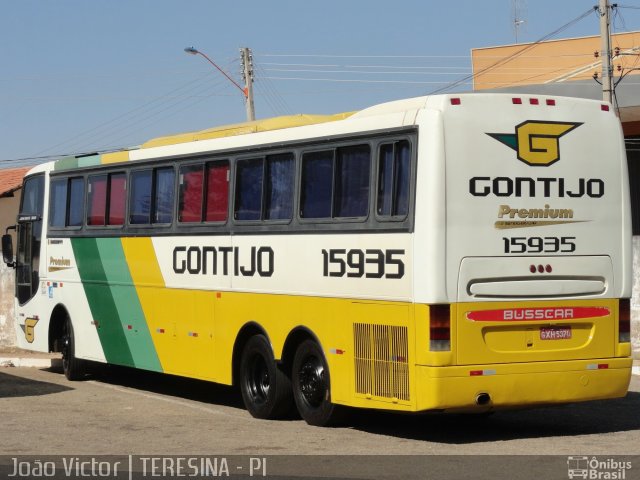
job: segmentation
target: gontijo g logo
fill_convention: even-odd
[[[563,122],[548,122],[529,120],[520,124],[515,127],[515,134],[499,133],[486,133],[488,135],[513,149],[517,152],[517,158],[530,166],[548,166],[556,162],[560,159],[559,139],[582,124],[583,123]]]

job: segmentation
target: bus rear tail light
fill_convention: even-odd
[[[430,343],[430,351],[450,351],[451,347],[450,338],[451,325],[450,316],[450,305],[446,304],[442,305],[432,305],[429,307],[430,315],[429,321]]]
[[[621,343],[630,342],[630,299],[621,299],[619,302],[619,310],[618,314],[619,322],[619,342]]]

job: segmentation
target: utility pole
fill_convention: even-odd
[[[599,0],[599,5],[598,10],[600,17],[601,53],[602,63],[602,82],[603,100],[613,104],[613,70],[611,62],[611,57],[612,53],[611,49],[610,26],[610,8],[608,0]]]
[[[251,49],[244,47],[240,49],[242,66],[242,74],[245,84],[245,90],[247,118],[250,121],[255,120],[255,114],[253,92],[252,83],[253,85],[253,69]]]

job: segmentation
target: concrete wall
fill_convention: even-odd
[[[0,262],[0,347],[15,346],[16,342],[16,337],[13,319],[14,313],[14,283],[15,273],[14,269],[7,267],[4,262]]]
[[[634,274],[631,307],[631,339],[634,358],[640,359],[640,236],[633,236],[633,270]]]
[[[16,341],[13,318],[14,312],[15,272],[13,268],[9,268],[0,260],[0,347],[15,345]],[[4,197],[0,198],[0,234],[4,234],[7,226],[15,224],[19,206],[20,191],[17,191],[14,197]],[[14,252],[16,244],[15,232],[11,231],[13,238]]]

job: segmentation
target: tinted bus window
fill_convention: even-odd
[[[303,156],[301,203],[301,217],[306,218],[332,218],[363,217],[367,215],[368,211],[370,164],[370,149],[367,144],[324,151],[308,153]]]
[[[291,219],[293,211],[294,169],[294,158],[293,154],[288,153],[269,156],[267,158],[265,185],[265,219],[269,220],[284,219]]]
[[[126,181],[126,177],[124,173],[115,173],[110,175],[109,207],[108,212],[108,225],[123,225],[125,216]]]
[[[203,165],[192,165],[188,166],[184,166],[180,168],[180,181],[179,216],[178,220],[181,222],[201,222],[202,218],[202,203],[203,180],[204,176],[203,171]]]
[[[365,145],[338,149],[336,161],[334,212],[334,217],[363,217],[367,215],[369,202],[370,167],[370,147]]]
[[[88,201],[87,224],[90,225],[105,225],[106,213],[106,208],[107,204],[106,200],[107,196],[107,175],[100,175],[98,176],[90,176],[88,179]]]
[[[52,180],[50,186],[50,217],[49,222],[52,227],[64,227],[66,222],[67,189],[67,179],[62,179]]]
[[[379,162],[378,183],[377,214],[383,216],[404,216],[408,213],[409,205],[410,159],[410,146],[408,141],[402,141],[391,144],[381,145]]]
[[[263,164],[263,159],[251,159],[249,160],[242,160],[237,162],[236,187],[235,214],[235,219],[240,220],[260,220],[262,215],[261,209],[262,203],[262,189],[264,169]]]
[[[81,226],[83,222],[83,209],[85,200],[84,197],[84,178],[70,178],[69,183],[68,219],[67,226]]]
[[[173,168],[162,168],[156,170],[155,187],[155,204],[154,223],[167,224],[171,223],[173,219],[174,193],[174,184],[175,174]]]
[[[223,161],[215,162],[207,164],[207,183],[206,206],[206,213],[205,220],[208,222],[223,222],[227,220],[228,212],[229,182],[229,162],[225,160]]]
[[[302,166],[301,216],[304,218],[326,218],[331,216],[332,208],[333,166],[333,150],[307,153],[303,155]]]
[[[151,170],[137,171],[131,174],[130,210],[130,224],[150,224],[151,196]]]

